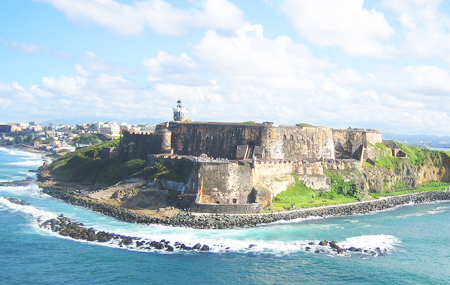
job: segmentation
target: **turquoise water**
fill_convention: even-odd
[[[279,223],[247,229],[219,230],[200,230],[130,224],[61,202],[40,192],[38,186],[24,187],[0,187],[0,197],[15,197],[28,201],[32,205],[20,206],[0,198],[0,284],[9,284],[206,284],[281,284],[285,283],[314,284],[450,284],[449,264],[450,260],[450,203],[404,206],[393,210],[366,215],[336,218],[300,220]],[[39,228],[37,219],[44,220],[62,214],[96,229],[153,240],[167,239],[173,242],[178,241],[193,245],[198,242],[207,244],[213,249],[210,253],[188,252],[167,253],[139,251],[134,248],[121,248],[115,243],[106,244],[92,243],[68,239]],[[41,156],[20,151],[0,148],[0,180],[22,179],[34,175],[27,170],[36,169],[42,162]],[[324,240],[335,240],[342,244],[370,249],[380,247],[386,254],[375,257],[370,254],[357,254],[338,256],[332,252],[315,253],[305,251],[308,242]],[[249,244],[257,245],[250,249]]]

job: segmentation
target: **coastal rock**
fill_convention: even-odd
[[[12,203],[20,205],[30,205],[29,203],[23,200],[17,198],[13,198],[9,197],[11,198],[5,198]]]
[[[354,247],[351,247],[347,248],[348,251],[353,252],[362,252],[362,250],[363,249]]]
[[[331,248],[336,249],[338,249],[340,247],[338,246],[336,241],[331,241],[329,244]]]
[[[210,250],[209,246],[205,244],[206,245],[203,245],[200,249],[200,251],[209,251]]]

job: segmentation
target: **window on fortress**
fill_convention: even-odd
[[[232,198],[232,203],[235,204],[237,203],[237,199],[235,197],[233,200]]]
[[[283,136],[285,141],[286,139],[287,141],[287,136],[286,135]]]

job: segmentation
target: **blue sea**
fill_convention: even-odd
[[[373,214],[334,218],[315,218],[280,222],[253,228],[224,230],[202,230],[132,224],[119,221],[82,208],[64,203],[44,194],[35,185],[27,187],[0,187],[0,284],[450,284],[450,203],[442,203],[405,206]],[[60,214],[82,223],[87,227],[152,240],[166,239],[172,242],[178,241],[193,245],[197,242],[211,246],[211,252],[182,252],[140,251],[132,246],[128,248],[112,243],[105,244],[75,240],[57,235],[38,226],[38,221],[53,218]],[[0,181],[20,180],[36,174],[29,169],[36,169],[43,163],[41,155],[14,149],[0,148]],[[337,241],[341,246],[366,248],[369,252],[340,255],[316,245],[323,239]],[[30,205],[23,206],[12,203],[3,197],[15,197],[28,201]],[[369,253],[377,248],[382,251],[377,256]],[[307,246],[312,247],[312,251],[306,251]],[[308,244],[314,242],[314,247]]]

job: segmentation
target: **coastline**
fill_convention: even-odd
[[[199,229],[223,229],[252,227],[282,221],[287,221],[297,219],[306,219],[312,217],[320,217],[324,218],[365,214],[392,209],[396,207],[413,203],[418,204],[437,202],[450,202],[450,191],[420,192],[395,196],[383,197],[378,199],[351,203],[298,209],[273,213],[241,214],[222,214],[196,213],[181,211],[170,216],[163,213],[144,214],[139,210],[133,210],[109,203],[103,202],[93,199],[87,195],[105,187],[101,185],[84,185],[76,183],[66,183],[54,180],[49,173],[45,173],[45,167],[39,169],[39,173],[44,176],[44,181],[37,182],[43,193],[47,194],[70,204],[77,205],[126,222],[145,224],[156,224],[177,227],[183,227]],[[24,186],[35,182],[31,180],[4,182],[1,186]],[[34,148],[20,145],[15,145],[8,148],[15,148],[47,154],[53,154],[43,151],[35,150]]]
[[[42,192],[71,204],[84,207],[102,214],[114,217],[122,221],[133,223],[148,224],[157,224],[176,227],[183,227],[199,229],[224,229],[253,227],[280,221],[287,221],[297,219],[304,219],[312,217],[320,217],[324,218],[356,215],[361,214],[367,214],[385,210],[393,209],[398,206],[412,204],[419,204],[437,202],[446,202],[450,201],[450,191],[428,192],[419,192],[403,195],[386,197],[374,200],[344,204],[292,210],[288,211],[273,213],[243,214],[211,214],[182,212],[170,217],[162,218],[141,214],[125,208],[102,203],[98,203],[84,197],[81,190],[65,189],[57,187],[41,186]]]
[[[48,157],[58,157],[55,153],[45,150],[41,150],[28,145],[18,144],[16,145],[4,145],[0,146],[1,147],[8,149],[14,149],[23,150],[32,153],[36,153],[41,154]]]

